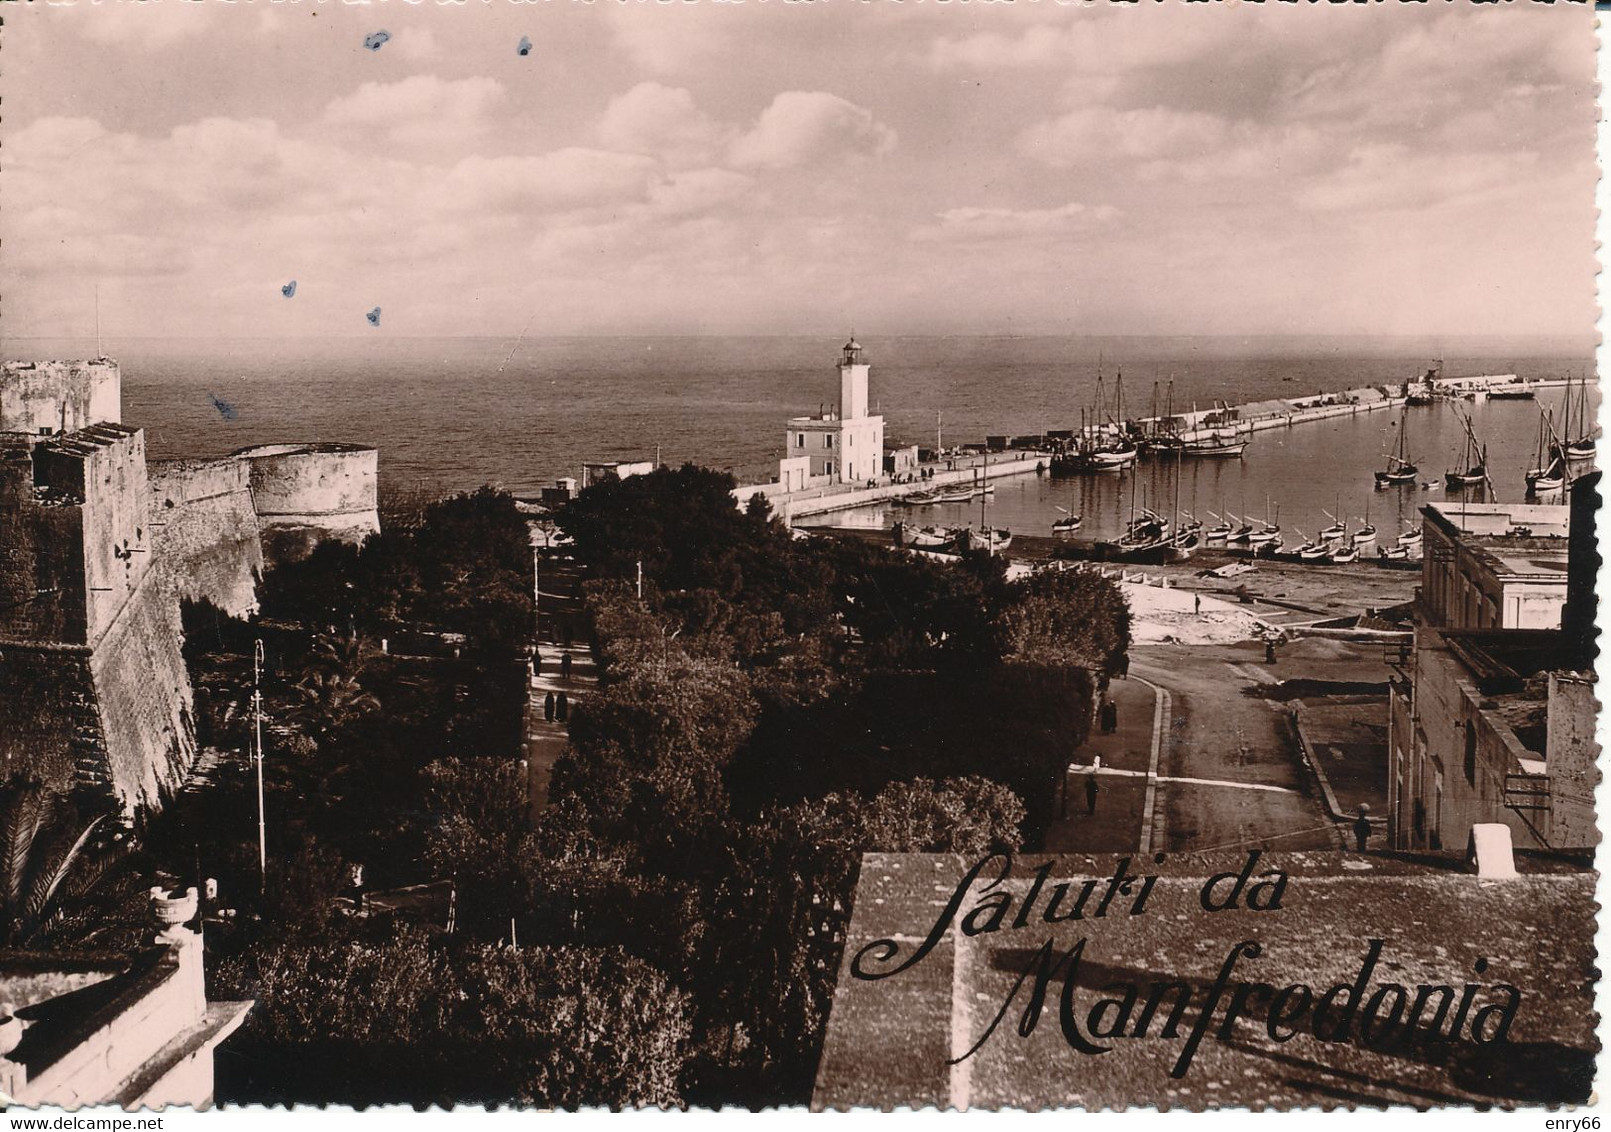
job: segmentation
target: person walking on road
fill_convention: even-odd
[[[563,691],[558,693],[556,704],[556,719],[560,722],[568,722],[568,701],[567,694]]]
[[[572,670],[572,654],[568,651],[563,654],[561,662],[561,676],[564,681],[569,682]]]
[[[1100,790],[1094,770],[1086,778],[1085,788],[1088,810],[1088,815],[1094,815],[1096,808],[1098,795]]]
[[[550,691],[545,694],[544,709],[545,720],[549,722],[553,722],[555,718],[556,704],[554,693]]]
[[[1353,826],[1358,852],[1363,853],[1367,851],[1367,844],[1371,831],[1371,824],[1368,816],[1369,808],[1368,804],[1361,803],[1358,814]]]

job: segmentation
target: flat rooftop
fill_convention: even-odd
[[[1533,872],[1507,881],[1480,881],[1456,867],[1345,853],[1266,853],[1253,865],[1251,884],[1274,869],[1289,876],[1278,909],[1205,911],[1198,900],[1208,877],[1244,868],[1245,850],[1192,857],[1132,858],[1129,873],[1159,874],[1141,915],[1128,914],[1136,896],[1120,895],[1100,919],[1090,913],[1118,865],[1118,855],[1023,857],[992,892],[1012,898],[998,930],[967,935],[955,926],[985,901],[1000,859],[974,883],[929,954],[896,973],[873,981],[851,973],[857,955],[873,974],[899,966],[926,940],[974,862],[954,855],[864,854],[813,1098],[813,1108],[928,1106],[971,1108],[1153,1105],[1178,1108],[1560,1103],[1586,1100],[1593,1076],[1594,876],[1587,872]],[[1254,996],[1227,1032],[1228,991],[1210,1011],[1204,1036],[1178,1077],[1174,1073],[1225,963],[1245,940],[1262,950],[1239,958],[1227,983],[1305,984],[1317,996],[1366,975],[1366,1002],[1381,987],[1451,986],[1456,996],[1473,983],[1475,1004],[1510,1001],[1503,983],[1520,993],[1505,1042],[1437,1041],[1422,1032],[1367,1044],[1356,1019],[1345,1041],[1322,1041],[1305,1013],[1284,1041],[1271,1037],[1270,996]],[[1028,1035],[1020,1030],[1043,944],[1064,955],[1084,939],[1071,986],[1066,963],[1046,981],[1043,1012]],[[1041,913],[1060,882],[1076,894],[1087,880],[1096,885],[1084,919],[1045,924]],[[1135,1033],[1151,987],[1180,984],[1190,993],[1175,1035],[1162,1032],[1180,993],[1170,991],[1142,1034]],[[1076,1049],[1059,1022],[1065,995],[1073,1004],[1077,1035],[1107,1052]],[[1023,928],[1013,927],[1043,864],[1045,878]],[[1364,971],[1376,940],[1382,941],[1373,969]],[[1385,992],[1382,1014],[1391,1016],[1392,994]],[[1140,992],[1126,1013],[1127,986]]]

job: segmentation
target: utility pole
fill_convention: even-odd
[[[643,576],[642,561],[639,559],[636,565],[636,595],[640,602],[642,598]]]
[[[533,567],[534,627],[533,642],[534,646],[540,636],[541,619],[540,610],[540,549],[533,543]]]
[[[255,764],[258,812],[258,832],[260,867],[260,893],[266,891],[266,828],[262,728],[262,699],[260,685],[264,656],[263,642],[260,637],[254,644],[254,689],[252,698],[254,733],[254,747],[253,760]]]

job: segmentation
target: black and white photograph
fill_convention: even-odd
[[[1590,4],[939,0],[17,0],[0,11],[0,1105],[51,1112],[414,1110],[1099,1111],[1560,1109],[1597,1100],[1598,179],[1597,13]]]

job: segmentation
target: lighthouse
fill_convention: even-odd
[[[867,485],[883,475],[884,418],[868,414],[870,367],[861,345],[853,337],[841,349],[839,362],[840,392],[837,410],[824,410],[813,416],[796,417],[789,420],[785,446],[786,455],[780,465],[780,480],[790,490],[833,484]]]
[[[863,347],[853,338],[843,347],[840,365],[840,417],[845,420],[858,420],[867,417],[868,389],[870,365],[863,360]]]

